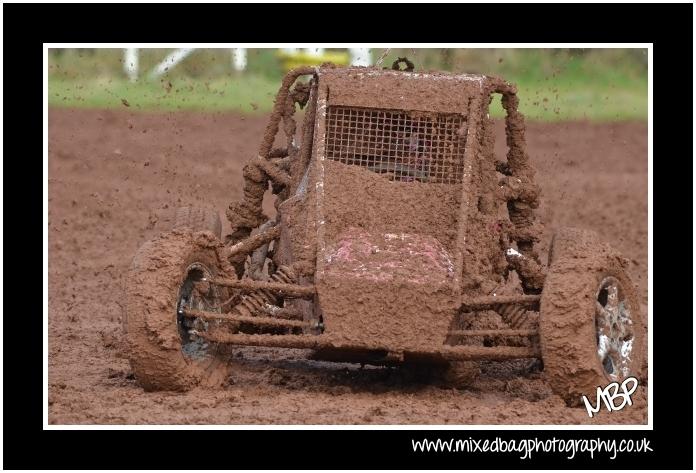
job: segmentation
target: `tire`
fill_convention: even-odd
[[[572,406],[581,405],[583,395],[593,400],[597,389],[615,381],[621,381],[630,375],[644,379],[642,371],[645,349],[645,328],[636,291],[627,273],[625,260],[609,246],[602,243],[594,232],[569,228],[560,230],[554,237],[549,253],[549,268],[541,297],[539,325],[541,349],[545,375],[553,390]],[[626,331],[620,337],[616,329],[598,328],[597,324],[605,316],[596,314],[621,314],[615,327],[625,327]],[[606,351],[597,343],[601,339],[605,345],[619,348]],[[604,308],[603,312],[596,308],[598,304]],[[614,345],[604,343],[615,339]],[[618,297],[609,296],[614,290]],[[628,358],[621,355],[624,351]]]
[[[202,276],[213,277],[219,273],[219,263],[214,249],[219,242],[211,233],[177,229],[171,232],[162,234],[146,243],[137,251],[129,271],[126,283],[126,312],[124,320],[124,329],[129,350],[129,359],[137,381],[148,391],[159,390],[186,390],[202,382],[209,384],[223,381],[225,374],[219,348],[213,344],[208,345],[188,334],[183,317],[177,312],[180,299],[188,291],[187,297],[193,304],[194,296],[191,281],[200,280]],[[213,300],[222,300],[227,294],[210,285],[205,296],[195,291],[197,304],[193,308],[211,310]]]
[[[176,229],[189,229],[195,231],[208,231],[221,240],[222,226],[218,211],[213,209],[188,206],[186,207],[172,208],[161,212],[157,217],[157,222],[155,225],[155,229],[160,232],[167,232]]]

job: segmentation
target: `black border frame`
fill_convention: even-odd
[[[4,326],[4,467],[11,468],[307,468],[616,468],[626,469],[669,468],[692,469],[692,377],[692,344],[676,346],[666,338],[678,316],[679,330],[691,338],[693,322],[686,311],[688,305],[673,293],[691,294],[692,277],[680,275],[678,264],[688,259],[682,246],[669,244],[692,234],[682,212],[692,210],[683,180],[673,185],[674,166],[687,175],[693,163],[682,157],[684,150],[669,151],[671,142],[683,146],[692,129],[692,88],[692,5],[636,4],[434,5],[402,4],[380,5],[122,4],[4,4],[4,109],[9,114],[4,123],[4,210],[6,229],[3,254],[6,258],[5,293],[25,293],[35,286],[42,246],[42,140],[36,135],[42,132],[43,42],[351,42],[505,42],[637,42],[654,44],[654,300],[661,300],[654,317],[654,369],[654,431],[407,431],[276,431],[44,431],[42,427],[43,355],[42,303],[35,293],[26,293],[29,303],[21,312],[23,337],[15,336],[17,318],[6,296]],[[531,460],[519,460],[518,454],[478,455],[412,452],[410,438],[492,438],[498,435],[504,438],[649,438],[654,452],[642,455],[621,455],[616,461],[604,456],[566,460],[563,455],[537,455]],[[183,442],[205,446],[206,456],[167,454]],[[229,19],[241,15],[257,20],[232,25]],[[330,25],[313,31],[311,25],[322,23],[331,17]],[[365,28],[363,17],[371,24],[385,25],[384,29]],[[167,25],[186,24],[179,30]]]

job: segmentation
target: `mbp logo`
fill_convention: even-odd
[[[587,397],[583,395],[582,398],[590,418],[599,411],[603,401],[609,412],[621,410],[627,405],[632,405],[631,395],[634,393],[638,386],[638,380],[634,377],[628,377],[620,384],[616,382],[611,383],[605,387],[597,387],[596,400],[596,406],[592,406]],[[614,401],[620,397],[621,403],[617,405]],[[631,387],[627,387],[630,383]]]

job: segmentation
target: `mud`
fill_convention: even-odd
[[[121,335],[124,275],[138,246],[155,235],[155,211],[174,206],[211,204],[222,211],[232,201],[241,197],[242,167],[248,159],[256,155],[267,119],[221,114],[141,114],[129,112],[49,110],[49,422],[54,423],[357,423],[468,424],[491,423],[645,423],[647,412],[644,386],[634,396],[634,405],[619,412],[605,413],[590,419],[584,409],[568,408],[560,397],[552,394],[539,367],[528,360],[481,363],[482,374],[473,384],[456,388],[430,380],[415,379],[405,370],[311,361],[304,350],[248,348],[237,350],[229,376],[221,388],[199,387],[188,393],[146,392],[135,382],[131,366],[124,357],[125,343]],[[544,260],[552,230],[569,225],[593,229],[630,259],[628,273],[638,285],[638,301],[644,311],[647,300],[647,129],[645,124],[590,125],[583,123],[527,126],[528,151],[544,195],[537,215],[545,228],[537,247]],[[505,156],[505,143],[494,143],[499,160]],[[271,216],[274,212],[272,202],[264,201],[264,211]],[[495,123],[497,133],[503,133],[504,123]],[[223,221],[223,235],[229,231],[229,224]]]
[[[349,343],[360,343],[372,346],[403,349],[405,345],[413,347],[440,347],[444,342],[450,321],[454,316],[459,302],[454,291],[455,272],[453,250],[455,246],[459,190],[459,186],[387,181],[382,176],[362,168],[326,160],[324,164],[324,199],[323,212],[324,230],[320,253],[321,263],[315,279],[327,334],[337,332]],[[402,254],[411,254],[411,258],[403,259]],[[360,188],[359,197],[354,194]]]
[[[326,123],[320,120],[309,188],[316,182],[317,216],[317,271],[315,277],[318,304],[327,334],[342,339],[347,345],[373,347],[399,357],[441,349],[457,311],[462,277],[465,290],[477,291],[487,277],[479,271],[479,260],[495,252],[500,242],[469,220],[475,206],[472,199],[473,166],[478,165],[477,143],[467,143],[480,118],[480,90],[485,80],[481,76],[432,74],[405,74],[356,68],[344,70],[328,70],[321,80],[318,100],[320,116],[326,116]],[[375,107],[386,111],[367,111],[359,107]],[[435,122],[439,132],[429,131]],[[393,109],[410,111],[395,113]]]
[[[339,239],[339,234],[349,227],[361,228],[367,231],[401,234],[424,234],[436,238],[445,245],[450,252],[454,252],[457,235],[456,227],[452,223],[457,221],[460,204],[460,190],[459,186],[402,182],[392,182],[385,186],[385,179],[378,174],[358,167],[327,160],[324,163],[324,183],[325,193],[324,206],[325,232],[324,237],[327,244],[335,242]],[[360,189],[360,195],[353,195],[356,187]]]
[[[453,75],[434,72],[404,74],[392,71],[377,71],[371,68],[352,68],[348,74],[338,67],[333,75],[330,70],[326,70],[322,78],[323,83],[328,85],[330,94],[328,98],[332,105],[341,105],[406,110],[418,110],[442,113],[461,113],[468,110],[470,100],[484,79],[481,75]],[[425,77],[430,80],[418,80]]]
[[[461,263],[458,227],[460,222],[462,187],[445,181],[463,182],[461,166],[451,165],[438,148],[451,150],[454,164],[463,157],[470,98],[481,82],[473,76],[464,78],[433,74],[422,80],[420,74],[379,73],[373,69],[327,71],[320,85],[320,113],[324,114],[323,104],[329,105],[325,134],[320,123],[318,136],[325,139],[325,147],[318,141],[314,166],[318,202],[317,267],[315,278],[319,306],[327,335],[340,338],[344,345],[374,347],[400,359],[414,352],[426,352],[441,348],[458,307],[458,292]],[[459,112],[461,118],[440,121],[441,130],[450,127],[450,138],[433,137],[428,146],[420,142],[417,132],[406,136],[398,128],[401,121],[424,134],[422,122],[430,120],[421,113],[402,114],[395,118],[392,112],[377,114],[366,112],[360,120],[358,106],[384,109]],[[408,157],[400,156],[397,143],[404,143],[407,137],[409,141]],[[429,161],[428,173],[419,174],[421,158]],[[440,180],[424,183],[439,172]]]

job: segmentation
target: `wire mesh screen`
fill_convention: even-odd
[[[466,141],[466,118],[457,114],[443,114],[335,106],[329,106],[327,112],[325,157],[346,164],[361,166],[377,173],[383,174],[391,180],[404,182],[415,181],[432,183],[453,184],[461,183],[463,168],[463,157]]]

